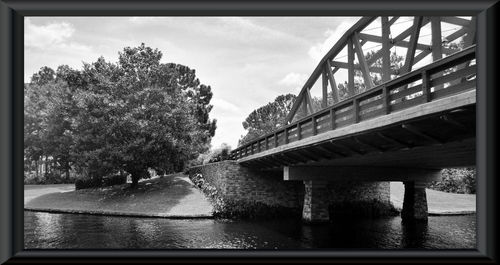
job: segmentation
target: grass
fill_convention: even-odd
[[[30,210],[37,210],[59,212],[106,214],[112,214],[142,216],[169,217],[212,217],[212,205],[205,197],[192,183],[187,176],[180,174],[174,174],[162,177],[140,182],[137,188],[131,189],[128,184],[119,185],[101,188],[76,190],[65,192],[50,193],[33,198],[25,203],[25,209]],[[33,187],[27,187],[32,190],[29,193],[33,194]]]
[[[428,209],[430,215],[466,214],[476,213],[476,196],[472,194],[460,194],[443,192],[430,189],[426,189]],[[391,182],[391,201],[396,209],[401,209],[404,196],[404,185],[399,182]]]
[[[30,210],[60,212],[85,213],[119,215],[183,218],[192,217],[212,217],[214,208],[210,201],[200,190],[196,188],[186,175],[180,174],[174,174],[158,178],[141,181],[136,189],[130,189],[128,184],[92,189],[87,189],[75,191],[73,184],[42,185],[25,185],[25,209]],[[469,214],[475,212],[476,196],[468,194],[455,194],[427,189],[427,197],[429,214],[434,215],[459,214]],[[391,182],[391,201],[396,209],[401,209],[404,195],[404,186],[397,182]]]

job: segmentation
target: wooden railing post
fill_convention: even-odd
[[[316,135],[317,133],[316,123],[316,119],[314,115],[313,117],[311,117],[312,133],[312,135]]]
[[[354,123],[358,123],[359,121],[359,111],[358,100],[359,99],[355,98],[353,100],[353,117]]]
[[[430,102],[431,100],[429,74],[426,70],[422,71],[422,84],[423,100],[424,104],[426,102]]]
[[[383,96],[382,94],[383,100],[383,106],[385,114],[389,114],[390,112],[390,96],[388,87],[385,84],[383,87]]]
[[[297,134],[298,140],[301,140],[302,139],[301,132],[301,124],[299,123],[297,123]]]
[[[265,150],[268,150],[269,148],[269,139],[266,135],[265,140]]]
[[[332,107],[330,110],[330,115],[331,127],[330,125],[331,130],[334,130],[336,126],[335,125],[335,111]]]
[[[261,152],[260,141],[261,143],[260,139],[258,142],[257,140],[257,152],[260,153]]]
[[[277,133],[274,133],[274,141],[275,145],[274,146],[275,148],[278,147],[278,143],[279,145],[278,140]]]
[[[288,128],[285,128],[284,131],[284,138],[285,136],[284,141],[284,143],[287,144],[289,143],[288,136]]]

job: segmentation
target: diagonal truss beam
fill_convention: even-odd
[[[354,33],[353,40],[355,49],[361,69],[362,75],[363,75],[364,83],[367,89],[370,89],[374,87],[374,84],[371,78],[369,68],[364,55],[360,42],[358,33]]]
[[[286,123],[290,123],[294,117],[299,107],[306,90],[312,87],[321,74],[324,66],[327,60],[333,58],[341,51],[344,46],[346,42],[352,35],[352,34],[360,29],[365,27],[377,18],[374,16],[370,17],[364,17],[359,20],[354,26],[348,29],[331,49],[327,53],[321,60],[313,72],[304,85],[296,100],[292,106],[290,113],[286,116]]]

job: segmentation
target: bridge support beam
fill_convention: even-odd
[[[403,208],[401,212],[401,216],[404,222],[411,221],[427,221],[428,213],[428,208],[425,187],[425,182],[406,181],[408,182],[403,182],[405,187],[403,206]]]
[[[305,188],[304,199],[304,203],[302,215],[303,221],[310,223],[325,222],[329,222],[329,197],[327,185],[327,181],[316,181],[306,180],[304,182]]]

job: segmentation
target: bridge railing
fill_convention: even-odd
[[[239,159],[323,133],[370,119],[392,113],[468,90],[475,89],[476,83],[475,45],[430,64],[373,88],[369,90],[328,107],[285,126],[273,132],[248,143],[232,151],[231,159]]]

